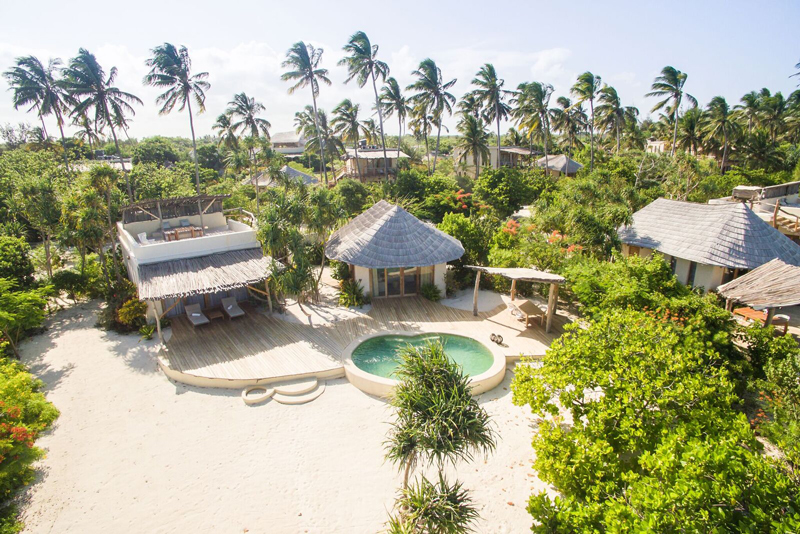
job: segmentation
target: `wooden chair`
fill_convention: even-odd
[[[221,299],[222,307],[223,312],[231,319],[238,317],[244,316],[245,312],[240,308],[235,298],[233,297],[227,297]]]
[[[210,322],[208,318],[202,312],[199,304],[191,304],[185,306],[185,311],[188,318],[191,323],[195,327],[206,324]]]
[[[526,328],[530,326],[530,322],[532,318],[538,318],[539,324],[541,326],[543,325],[544,317],[544,313],[538,305],[529,300],[525,300],[519,303],[516,302],[512,303],[513,308],[525,319]]]

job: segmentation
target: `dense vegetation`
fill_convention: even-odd
[[[333,229],[381,199],[391,200],[459,239],[467,250],[447,275],[448,292],[467,286],[474,278],[464,265],[533,266],[563,274],[569,282],[561,295],[584,319],[555,343],[540,368],[521,366],[514,381],[514,398],[542,417],[534,438],[539,476],[558,490],[559,496],[533,495],[528,506],[538,531],[790,531],[798,529],[798,467],[800,460],[800,350],[790,338],[774,338],[770,329],[738,329],[713,296],[703,296],[678,284],[664,261],[619,258],[616,229],[658,196],[698,202],[728,195],[735,185],[772,185],[800,179],[800,90],[788,95],[764,89],[746,94],[735,104],[716,96],[703,107],[687,92],[687,74],[667,65],[650,87],[657,119],[639,119],[639,109],[624,105],[616,91],[591,71],[579,75],[569,95],[555,96],[552,85],[534,80],[509,89],[490,63],[479,67],[470,90],[458,100],[451,92],[454,84],[430,58],[419,63],[412,84],[403,90],[365,33],[357,32],[345,43],[342,61],[351,81],[374,97],[378,122],[347,98],[328,113],[316,105],[319,92],[330,82],[321,49],[299,41],[290,48],[283,65],[289,92],[304,95],[293,124],[306,140],[305,154],[290,162],[272,149],[264,105],[247,93],[236,93],[215,120],[213,135],[194,131],[194,114],[204,112],[208,73],[193,71],[188,49],[166,43],[153,48],[144,82],[163,90],[156,102],[162,114],[186,110],[189,138],[129,138],[131,118],[143,101],[115,85],[116,68],[105,70],[85,48],[68,61],[20,57],[4,74],[12,90],[13,106],[35,112],[37,124],[0,127],[0,346],[12,360],[22,339],[41,327],[52,295],[104,299],[100,325],[122,331],[146,330],[143,307],[127,277],[116,241],[116,225],[122,207],[137,200],[203,194],[225,194],[224,207],[254,211],[263,248],[281,267],[271,281],[278,307],[289,294],[301,304],[318,297],[324,246]],[[487,421],[437,348],[407,355],[388,457],[410,471],[418,461],[437,463],[491,450],[495,439],[483,428],[445,442],[434,440],[442,412],[469,419],[458,430]],[[21,365],[4,358],[0,363],[0,474],[6,503],[30,477],[30,463],[41,454],[31,443],[57,416]],[[398,532],[461,532],[476,513],[461,485],[442,478],[405,484],[389,527]],[[395,173],[375,182],[340,177],[345,148],[359,149],[359,141],[384,148],[394,145],[410,156]],[[519,168],[488,168],[489,149],[503,144],[527,148],[530,154]],[[585,166],[574,176],[552,176],[530,160],[564,153]],[[345,266],[335,265],[342,305],[362,305],[364,299]],[[279,171],[286,164],[318,177],[329,187],[305,187]],[[457,137],[443,134],[444,120],[455,112],[459,120]],[[280,185],[257,191],[252,184],[261,173]],[[0,529],[16,529],[13,510],[6,506]],[[663,155],[644,151],[648,140],[667,143]],[[482,284],[504,292],[508,282],[485,276]],[[448,378],[449,393],[425,377]],[[517,291],[527,295],[541,289],[521,282]],[[387,137],[383,126],[398,124],[399,136]],[[47,120],[58,126],[58,137],[50,136]],[[762,442],[777,450],[765,456]],[[513,125],[504,135],[501,123]]]

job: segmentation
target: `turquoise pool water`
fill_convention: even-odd
[[[355,348],[351,356],[353,363],[362,370],[372,374],[387,378],[394,378],[393,373],[399,363],[397,352],[409,344],[415,347],[419,347],[429,342],[441,341],[449,358],[461,366],[464,374],[471,376],[476,376],[488,370],[494,361],[494,357],[490,350],[481,343],[470,338],[447,334],[426,334],[414,336],[407,336],[389,335],[374,337],[363,342]]]

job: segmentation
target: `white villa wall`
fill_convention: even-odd
[[[360,283],[363,289],[365,296],[371,296],[370,287],[370,269],[363,267],[359,266],[355,266],[355,273],[354,278],[356,282]]]
[[[434,283],[439,289],[443,298],[446,296],[446,289],[445,278],[447,267],[445,263],[434,265]]]
[[[693,287],[702,287],[707,292],[716,289],[722,282],[726,270],[722,267],[698,263],[695,272]],[[691,261],[681,258],[676,258],[676,263],[675,274],[678,281],[685,285],[688,283],[688,278],[691,265]],[[652,249],[640,248],[638,255],[644,258],[650,257],[654,252]],[[631,247],[626,244],[622,244],[622,252],[624,256],[631,256]],[[669,264],[672,260],[672,256],[664,254],[665,263]]]
[[[224,252],[254,248],[260,247],[255,230],[247,225],[231,219],[227,221],[228,228],[233,233],[218,234],[173,241],[141,245],[128,228],[132,225],[123,225],[118,222],[118,231],[119,239],[126,252],[126,261],[130,257],[135,265],[160,262],[178,259],[195,257]]]
[[[722,283],[723,275],[725,270],[721,267],[701,264],[697,264],[697,269],[695,274],[694,287],[703,287],[706,292],[715,289]]]

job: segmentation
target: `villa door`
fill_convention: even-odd
[[[417,294],[420,283],[420,269],[416,267],[410,267],[406,268],[371,269],[371,276],[372,296],[377,298],[384,297],[393,297],[412,296]]]
[[[390,269],[386,269],[386,278],[387,288],[386,295],[389,297],[398,296],[402,296],[402,291],[403,287],[400,268],[392,268]]]

